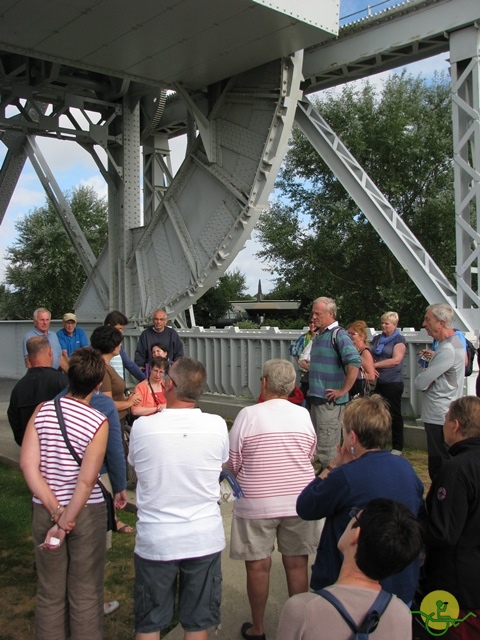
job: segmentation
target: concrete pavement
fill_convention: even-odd
[[[228,556],[232,510],[232,503],[221,506],[226,539],[226,547],[222,555],[222,570],[223,574],[222,597],[222,625],[218,630],[212,629],[209,633],[209,640],[230,640],[241,637],[240,630],[242,623],[251,619],[250,610],[246,593],[246,584],[245,567],[243,562],[231,560]],[[272,566],[270,582],[270,590],[265,619],[265,633],[268,640],[274,640],[276,633],[280,612],[288,596],[285,577],[280,555],[276,550],[272,557]],[[20,449],[13,439],[13,435],[6,416],[9,397],[16,380],[0,379],[0,462],[17,466],[18,462]],[[165,637],[169,640],[179,640],[183,638],[183,630],[179,625]],[[135,501],[135,491],[128,491],[130,508],[134,509]],[[309,561],[310,566],[313,561],[313,556]]]

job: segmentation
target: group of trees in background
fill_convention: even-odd
[[[234,300],[250,299],[246,292],[246,277],[238,268],[230,272],[226,272],[224,276],[220,277],[215,286],[209,289],[195,305],[194,309],[196,325],[206,327],[214,326],[216,321],[224,317],[231,308],[230,302]]]
[[[386,309],[399,311],[401,326],[420,326],[426,301],[364,215],[299,130],[294,128],[291,144],[276,185],[276,199],[261,217],[255,234],[263,247],[256,256],[278,275],[274,289],[267,297],[302,301],[301,318],[306,321],[312,300],[322,294],[337,299],[342,323],[361,318],[371,326],[379,326],[379,317]],[[450,89],[448,78],[441,74],[429,80],[404,73],[391,75],[380,88],[368,82],[357,85],[345,85],[340,92],[328,92],[315,102],[318,109],[452,282],[455,259],[454,207]],[[55,318],[72,309],[86,277],[51,204],[47,202],[17,222],[18,239],[7,251],[6,281],[0,288],[0,317],[7,319],[29,318],[34,308],[45,305]],[[107,204],[91,188],[79,187],[68,196],[71,207],[95,254],[99,255],[107,239]],[[209,326],[226,313],[230,300],[246,298],[245,276],[238,270],[227,274],[199,300],[195,308],[197,324]]]
[[[30,319],[34,310],[39,307],[44,306],[50,310],[53,318],[61,318],[65,312],[73,311],[76,300],[86,280],[86,274],[52,204],[47,198],[43,206],[35,208],[15,224],[18,236],[14,244],[7,249],[6,256],[7,264],[4,284],[0,290],[0,319]],[[108,232],[106,199],[99,197],[92,187],[81,186],[66,194],[66,198],[94,254],[98,257],[107,240]]]
[[[276,200],[260,220],[256,234],[263,249],[256,255],[278,274],[274,294],[279,298],[301,300],[306,315],[313,298],[323,295],[336,299],[342,323],[363,318],[369,326],[379,327],[379,317],[385,310],[396,310],[400,315],[400,326],[420,327],[427,302],[412,281],[352,199],[298,129],[294,129],[292,143],[277,182]],[[454,284],[455,245],[451,107],[449,81],[444,74],[429,80],[402,73],[391,75],[379,89],[367,81],[360,86],[345,85],[340,93],[328,94],[315,101],[316,107],[376,184],[446,275]]]

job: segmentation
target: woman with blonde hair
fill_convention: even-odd
[[[402,364],[406,351],[406,341],[398,329],[399,316],[396,312],[390,311],[381,315],[381,322],[382,332],[373,337],[371,348],[378,377],[376,387],[376,393],[380,394],[387,401],[392,420],[392,453],[400,456],[403,450],[404,434],[403,435],[404,425],[401,406],[401,401],[404,389]]]
[[[375,388],[377,376],[371,351],[367,344],[367,324],[362,320],[357,320],[348,326],[347,332],[362,358],[362,364],[358,374],[357,379],[350,390],[350,398],[360,397],[371,394]]]
[[[334,583],[338,577],[342,560],[337,544],[349,520],[349,513],[353,507],[363,508],[371,499],[386,498],[402,502],[417,516],[423,505],[423,485],[409,462],[400,456],[394,456],[386,447],[390,435],[391,417],[385,401],[377,393],[369,397],[357,398],[347,404],[343,416],[343,445],[338,447],[337,455],[315,480],[305,487],[297,499],[297,514],[306,521],[326,518],[312,572],[310,587],[314,592]],[[413,597],[417,584],[420,564],[416,561],[401,572],[381,581],[383,588],[409,603]]]

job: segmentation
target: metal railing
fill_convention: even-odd
[[[406,4],[400,0],[380,0],[382,1],[371,4],[367,4],[363,7],[358,9],[354,12],[344,15],[340,15],[340,25],[345,26],[364,18],[370,17],[388,9]]]
[[[185,346],[185,353],[201,361],[207,369],[207,391],[212,394],[250,398],[257,398],[260,390],[260,380],[263,363],[270,358],[281,358],[290,359],[289,348],[292,341],[300,335],[301,331],[281,330],[275,327],[266,327],[256,330],[242,330],[236,327],[222,329],[194,327],[195,328],[179,331]],[[32,328],[31,321],[1,321],[0,326],[0,343],[2,356],[0,360],[0,377],[19,379],[26,373],[22,351],[22,342],[24,334]],[[420,370],[417,363],[419,351],[427,346],[432,341],[423,329],[419,332],[405,328],[402,332],[407,342],[407,351],[403,363],[403,369],[405,388],[403,399],[403,411],[405,415],[419,416],[421,412],[421,394],[414,389],[413,380]],[[141,329],[127,329],[124,333],[124,346],[132,358]],[[479,369],[475,361],[473,374],[465,382],[465,393],[475,394],[475,380]],[[82,324],[88,337],[97,325],[89,324]],[[61,321],[52,321],[51,330],[58,330],[61,326]],[[469,339],[476,344],[474,335],[468,335]]]

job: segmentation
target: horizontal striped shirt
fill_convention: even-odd
[[[296,497],[315,476],[311,461],[316,445],[316,437],[308,411],[283,399],[273,399],[244,409],[238,415],[230,433],[230,447],[228,467],[236,476],[244,494],[243,498],[235,501],[234,514],[240,517],[254,519],[296,516]]]
[[[348,365],[361,367],[361,357],[348,334],[343,328],[339,328],[336,337],[337,350],[333,344],[333,332],[339,323],[334,323],[317,336],[312,343],[310,358],[309,381],[309,394],[314,397],[325,398],[326,389],[339,389],[343,386]],[[336,404],[347,403],[350,397],[346,394],[336,400]]]
[[[40,472],[60,504],[68,504],[73,494],[81,468],[68,449],[62,434],[55,410],[54,401],[50,401],[43,404],[35,419],[35,423],[40,445]],[[92,407],[65,395],[60,401],[67,434],[73,448],[82,460],[86,449],[102,424],[106,419],[104,415]],[[103,502],[103,496],[100,488],[96,483],[86,504],[94,504]],[[33,501],[41,505],[39,499],[34,496]]]

